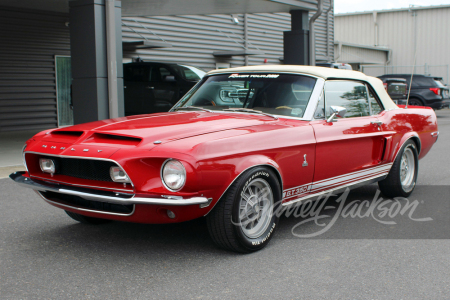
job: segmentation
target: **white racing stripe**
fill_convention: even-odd
[[[299,186],[284,190],[283,193],[283,200],[291,198],[305,195],[309,193],[319,192],[321,190],[332,189],[337,188],[342,185],[345,185],[354,181],[358,182],[375,177],[380,176],[387,175],[392,167],[392,163],[388,163],[383,165],[374,167],[367,169],[346,174],[342,175]]]

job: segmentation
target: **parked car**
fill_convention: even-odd
[[[135,116],[99,121],[41,132],[26,142],[23,153],[27,171],[9,175],[18,184],[33,189],[48,203],[66,211],[69,216],[82,223],[96,224],[112,220],[143,223],[174,223],[205,217],[210,236],[218,246],[238,252],[252,252],[263,248],[273,236],[283,209],[330,192],[338,193],[347,188],[377,182],[385,197],[408,197],[415,189],[419,160],[428,153],[438,137],[436,115],[431,108],[398,108],[386,93],[382,81],[359,72],[317,67],[283,65],[279,66],[257,66],[211,71],[167,113]]]
[[[410,93],[408,105],[415,106],[426,106],[431,107],[434,109],[442,109],[445,105],[443,94],[445,93],[447,98],[448,100],[448,87],[446,92],[445,92],[446,88],[438,81],[433,78],[435,77],[423,75],[414,74]],[[411,74],[389,74],[377,77],[383,80],[387,78],[402,78],[406,80],[409,87],[411,79]]]
[[[327,67],[337,69],[341,69],[352,70],[352,66],[350,64],[342,63],[317,63],[316,66],[325,67]]]
[[[433,79],[437,85],[438,86],[441,88],[441,92],[444,102],[444,106],[442,107],[449,107],[450,101],[450,93],[448,85],[445,84],[442,77],[434,77]]]
[[[124,64],[124,90],[125,112],[125,116],[140,114],[144,114],[169,111],[172,106],[190,89],[204,76],[205,72],[197,68],[191,66],[172,63],[148,62],[136,62]]]
[[[393,101],[397,104],[402,104],[402,105],[406,104],[408,89],[406,79],[400,78],[382,78],[383,83],[386,91]]]

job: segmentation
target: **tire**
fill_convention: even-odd
[[[248,253],[260,250],[266,246],[272,237],[279,220],[278,214],[276,213],[281,201],[281,188],[276,175],[273,171],[266,167],[255,167],[244,172],[229,188],[213,209],[207,216],[207,225],[210,236],[216,245],[221,248],[242,253]]]
[[[79,222],[83,224],[96,225],[107,223],[111,222],[111,220],[104,219],[91,217],[84,216],[79,214],[68,211],[65,211],[67,215],[73,219],[74,220]]]
[[[398,197],[408,197],[413,191],[416,185],[419,165],[418,162],[418,154],[416,145],[412,140],[408,140],[399,152],[387,177],[378,183],[381,192],[386,196],[391,198]],[[411,170],[411,166],[413,166],[414,170]],[[403,180],[401,179],[403,174]]]
[[[409,105],[412,106],[424,106],[424,104],[420,99],[414,98],[410,98],[408,102],[408,107]]]

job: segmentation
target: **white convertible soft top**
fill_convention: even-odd
[[[368,82],[373,87],[380,99],[383,105],[386,110],[394,109],[398,108],[389,96],[386,91],[381,80],[372,76],[368,76],[361,72],[341,69],[337,69],[325,67],[306,66],[298,65],[260,65],[258,66],[253,66],[224,69],[214,70],[207,73],[206,75],[229,73],[248,73],[261,72],[265,73],[269,72],[278,73],[276,72],[291,73],[296,73],[310,75],[322,78],[326,80],[329,79],[350,79]]]

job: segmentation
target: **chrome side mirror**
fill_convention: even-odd
[[[330,106],[331,112],[332,110],[332,115],[327,119],[327,123],[335,121],[334,118],[337,117],[343,118],[345,115],[347,111],[346,108],[338,106]]]

